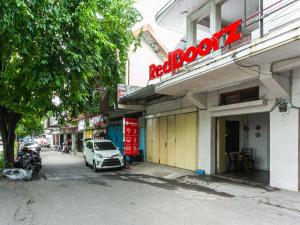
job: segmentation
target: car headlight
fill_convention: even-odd
[[[104,157],[100,154],[96,154],[97,158],[102,158]]]

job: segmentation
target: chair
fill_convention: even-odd
[[[227,170],[229,171],[236,170],[237,168],[237,155],[235,154],[230,153],[226,153],[228,161],[228,163]]]
[[[254,169],[254,161],[253,152],[253,148],[242,148],[242,154],[243,154],[249,158],[251,169]]]

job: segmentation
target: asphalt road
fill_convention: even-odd
[[[245,197],[236,196],[220,192],[212,192],[204,188],[197,188],[188,185],[182,186],[175,182],[148,176],[130,174],[125,170],[104,171],[96,173],[86,166],[81,158],[52,151],[42,151],[43,169],[39,177],[31,181],[10,181],[0,177],[0,225],[24,224],[37,225],[99,225],[167,225],[242,224],[281,224],[300,224],[300,211],[257,202]]]

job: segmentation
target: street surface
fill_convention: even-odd
[[[300,193],[275,190],[271,191],[265,189],[232,184],[225,184],[218,182],[205,182],[192,177],[169,179],[142,173],[148,164],[142,164],[143,170],[138,170],[139,166],[135,166],[130,169],[109,171],[93,172],[91,168],[85,166],[82,157],[62,154],[54,151],[47,150],[42,152],[43,168],[39,177],[31,181],[12,181],[0,177],[0,225],[26,224],[35,225],[134,225],[189,225],[222,224],[226,225],[237,224],[247,225],[254,224],[260,225],[265,224],[291,225],[300,224]]]

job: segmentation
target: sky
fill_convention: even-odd
[[[168,50],[170,51],[174,50],[174,49],[182,37],[183,35],[158,26],[155,22],[155,17],[156,13],[170,0],[136,0],[135,6],[142,15],[143,16],[143,20],[135,25],[134,30],[135,30],[146,24],[150,24],[153,29],[155,33],[155,34]]]

